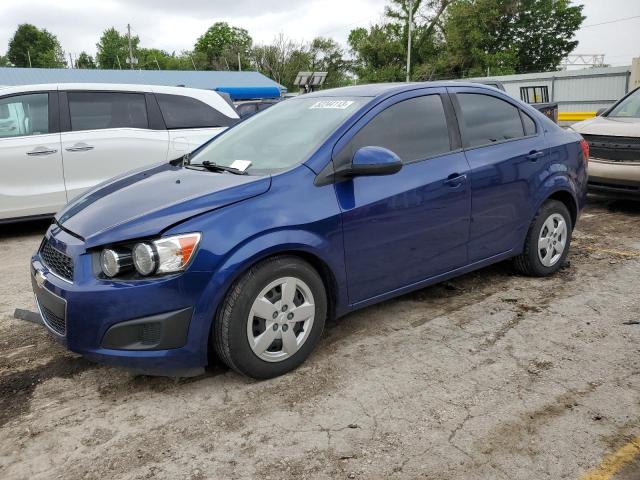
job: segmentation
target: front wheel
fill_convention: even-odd
[[[307,358],[317,343],[322,332],[327,312],[327,299],[324,283],[314,268],[302,260],[292,256],[281,256],[265,260],[253,267],[236,282],[227,295],[215,321],[212,340],[218,356],[231,368],[242,374],[255,378],[271,378],[285,373],[297,367]]]
[[[561,202],[554,200],[548,200],[540,208],[529,229],[522,254],[515,258],[514,263],[517,269],[526,275],[543,277],[554,274],[562,267],[568,254],[569,250],[573,225],[567,207]]]

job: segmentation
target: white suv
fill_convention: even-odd
[[[0,88],[0,223],[50,216],[59,210],[63,205],[86,189],[118,174],[146,165],[177,158],[193,150],[239,120],[236,111],[221,95],[214,91],[175,87],[107,84],[50,84]]]

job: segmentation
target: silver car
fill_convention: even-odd
[[[632,196],[640,199],[640,86],[628,94],[611,107],[594,118],[574,124],[571,128],[582,135],[588,143],[590,148],[589,175],[589,188],[590,192],[619,196]]]

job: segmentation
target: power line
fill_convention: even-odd
[[[640,18],[640,15],[635,15],[637,16],[625,17],[599,23],[587,25],[582,26],[581,29],[586,28],[602,25],[614,23]]]

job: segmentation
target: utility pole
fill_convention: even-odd
[[[70,68],[74,69],[74,64],[73,62],[72,55],[73,54],[69,53],[70,64]]]
[[[28,48],[27,52],[28,56],[29,67],[32,68],[31,58],[30,57],[30,52]]]
[[[131,29],[130,24],[127,24],[128,47],[129,51],[129,59],[130,69],[133,69],[133,55],[132,48],[131,33]]]
[[[238,59],[238,71],[239,71],[243,70],[241,68],[241,61],[240,52],[237,53]]]
[[[406,70],[406,82],[410,82],[410,65],[411,59],[412,37],[413,11],[413,1],[409,0],[409,4],[408,31],[407,59]]]

